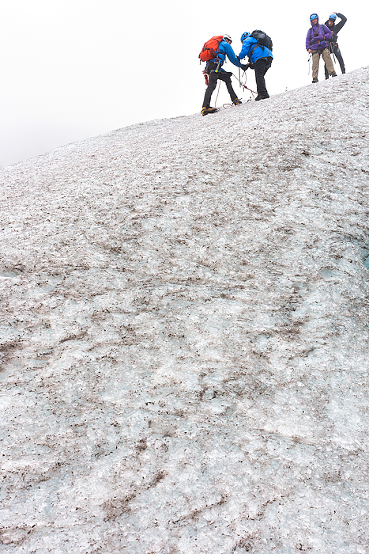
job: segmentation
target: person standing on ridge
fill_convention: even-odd
[[[329,41],[332,37],[332,33],[327,26],[319,24],[319,19],[318,14],[314,13],[310,15],[311,27],[308,31],[306,38],[306,48],[309,54],[312,54],[313,65],[312,66],[312,82],[317,84],[318,80],[319,65],[320,55],[323,59],[327,68],[328,74],[333,77],[337,76],[329,50]]]
[[[333,12],[329,17],[325,24],[333,34],[330,40],[330,50],[332,54],[336,57],[339,63],[342,74],[345,74],[345,66],[340,49],[338,45],[338,33],[346,23],[347,19],[345,16],[337,12]],[[329,75],[325,65],[325,78],[328,79]],[[341,20],[338,24],[335,23],[338,16]]]
[[[216,56],[206,63],[205,71],[209,78],[208,85],[205,94],[202,109],[202,115],[218,112],[217,108],[210,107],[211,96],[217,85],[218,79],[225,82],[228,91],[233,104],[237,105],[243,103],[238,98],[232,86],[231,79],[232,72],[226,72],[222,67],[227,56],[233,65],[241,68],[243,67],[241,63],[237,58],[231,46],[232,40],[230,36],[226,34],[221,41],[216,52]]]
[[[273,55],[271,50],[265,46],[261,46],[256,39],[248,32],[244,32],[241,37],[242,48],[238,57],[241,59],[248,57],[249,61],[244,67],[246,69],[250,67],[255,70],[255,77],[258,95],[255,99],[257,101],[269,98],[268,92],[266,88],[265,77],[266,73],[271,66],[273,59]]]

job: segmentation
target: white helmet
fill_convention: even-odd
[[[223,39],[228,39],[231,43],[232,41],[232,39],[230,35],[229,34],[225,34],[223,37]]]

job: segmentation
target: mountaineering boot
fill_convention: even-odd
[[[240,99],[236,97],[232,102],[234,105],[242,104],[242,103],[241,99]]]
[[[203,116],[207,115],[208,114],[215,113],[219,110],[217,108],[209,107],[203,107],[201,112]]]
[[[312,83],[317,83],[318,82],[318,78],[313,78]]]
[[[255,99],[255,101],[258,101],[269,98],[269,95],[262,95],[258,94]]]
[[[336,77],[337,75],[337,73],[335,72],[331,74],[331,77]]]

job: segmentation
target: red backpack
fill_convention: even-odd
[[[214,36],[209,40],[205,43],[199,55],[200,60],[205,62],[210,60],[216,57],[216,53],[218,49],[219,45],[223,38],[223,36]]]

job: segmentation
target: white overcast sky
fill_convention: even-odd
[[[310,13],[317,11],[323,24],[333,10],[348,16],[348,22],[339,35],[339,41],[348,72],[368,64],[365,27],[369,13],[368,4],[354,1],[340,4],[325,0],[310,2],[283,1],[242,2],[228,3],[218,0],[206,4],[196,1],[143,0],[134,2],[123,0],[3,0],[1,5],[0,40],[2,82],[0,89],[0,164],[4,166],[41,154],[61,145],[147,120],[180,116],[200,112],[205,88],[198,55],[203,43],[213,35],[228,33],[232,36],[234,49],[237,55],[241,50],[240,35],[259,27],[273,38],[275,60],[267,76],[267,85],[271,95],[303,86],[311,82],[305,45]],[[247,71],[249,88],[254,88],[254,73]],[[223,84],[218,103],[229,99]],[[235,89],[245,101],[248,97],[234,82]],[[225,68],[238,74],[238,69],[228,62]]]

